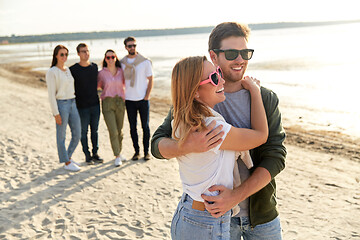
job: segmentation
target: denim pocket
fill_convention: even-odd
[[[70,107],[68,105],[70,104],[67,104],[66,100],[57,100],[57,103],[59,114],[64,111],[68,108]]]
[[[184,216],[183,219],[183,224],[181,232],[182,232],[182,239],[188,239],[207,240],[212,239],[213,228],[213,224],[208,224],[201,221],[201,216],[199,219],[195,219]]]

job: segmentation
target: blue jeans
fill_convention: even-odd
[[[171,236],[173,240],[190,240],[194,239],[199,240],[211,240],[230,239],[230,211],[218,218],[214,218],[207,210],[203,211],[192,209],[192,204],[193,200],[190,196],[184,193],[179,203],[173,218],[171,226]]]
[[[58,109],[62,120],[62,124],[60,125],[56,124],[56,132],[57,146],[59,158],[60,163],[68,162],[76,148],[80,140],[81,128],[80,118],[78,112],[75,101],[75,99],[68,99],[66,100],[57,100]],[[66,130],[68,123],[71,131],[71,140],[69,145],[67,150],[65,146]]]
[[[250,225],[249,217],[232,217],[231,220],[230,234],[232,240],[240,240],[242,236],[244,240],[281,240],[282,238],[281,231],[280,218],[278,217],[271,221],[267,223],[261,224],[256,226],[252,229]]]
[[[149,149],[150,134],[149,121],[149,109],[150,107],[149,100],[145,100],[135,101],[126,100],[125,102],[126,106],[127,114],[130,127],[130,132],[133,144],[134,149],[136,153],[139,153],[138,137],[137,130],[137,112],[139,111],[141,121],[141,125],[143,130],[143,139],[144,153],[147,154]]]
[[[79,116],[80,114],[81,126],[81,139],[82,149],[86,157],[90,157],[90,154],[88,144],[88,137],[87,139],[88,132],[89,125],[90,127],[91,134],[90,135],[92,146],[92,154],[96,154],[98,150],[98,130],[100,114],[100,105],[98,104],[96,105],[91,107],[85,108],[78,108]]]

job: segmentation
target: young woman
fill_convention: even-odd
[[[111,49],[106,51],[105,56],[103,60],[103,69],[99,72],[98,77],[98,88],[103,90],[100,97],[102,101],[102,110],[105,122],[107,126],[109,132],[110,140],[114,156],[115,156],[115,167],[122,165],[122,160],[126,160],[121,155],[123,135],[122,131],[125,111],[125,81],[124,74],[119,61],[115,52]]]
[[[54,50],[51,67],[46,74],[46,81],[48,90],[48,94],[51,108],[56,124],[56,132],[57,146],[60,163],[64,163],[64,169],[72,171],[79,171],[80,169],[77,163],[72,160],[71,157],[79,142],[81,133],[81,127],[80,120],[75,100],[74,80],[68,67],[64,66],[67,60],[68,50],[64,45],[57,45]],[[65,145],[66,131],[67,125],[69,125],[71,130],[71,140],[67,149]]]
[[[252,129],[236,128],[228,124],[221,115],[212,109],[216,104],[225,100],[223,85],[225,81],[221,78],[221,68],[216,68],[204,57],[190,57],[182,60],[175,65],[172,74],[172,83],[171,87],[174,119],[172,123],[173,137],[178,140],[180,145],[186,139],[190,131],[195,129],[200,131],[214,120],[218,125],[222,124],[224,133],[222,145],[203,153],[192,153],[177,158],[184,192],[172,220],[171,231],[172,239],[230,239],[230,211],[218,218],[212,217],[210,213],[206,211],[201,194],[210,195],[217,195],[217,193],[206,190],[214,185],[223,185],[229,188],[233,188],[233,173],[236,157],[236,151],[244,151],[258,146],[266,142],[268,133],[267,122],[260,91],[260,87],[250,76],[242,80],[242,86],[251,93],[251,121]]]

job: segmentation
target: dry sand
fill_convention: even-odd
[[[0,107],[0,239],[170,239],[170,226],[173,213],[182,192],[176,160],[158,160],[153,158],[149,161],[126,161],[121,167],[115,168],[107,130],[101,115],[99,134],[100,154],[105,160],[104,164],[89,166],[83,164],[80,173],[66,172],[58,161],[55,139],[55,123],[51,114],[42,73],[31,72],[27,68],[8,64],[0,66]],[[277,194],[284,239],[360,239],[360,145],[350,137],[344,136],[339,133],[309,132],[294,125],[287,119],[284,123],[288,133],[287,145],[288,153],[286,169],[277,176]],[[160,125],[167,112],[169,105],[169,100],[153,98],[151,104],[150,123],[152,132]],[[132,157],[133,151],[127,120],[124,129],[123,155],[128,158]],[[84,158],[80,143],[73,156],[74,161],[84,163]],[[285,120],[287,114],[283,112]]]

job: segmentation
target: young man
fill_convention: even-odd
[[[85,155],[85,159],[87,164],[91,165],[95,163],[102,163],[103,159],[98,154],[98,129],[100,114],[100,107],[97,89],[97,82],[98,68],[96,64],[89,61],[89,51],[88,46],[84,43],[80,43],[77,47],[77,53],[80,58],[80,62],[77,63],[70,67],[71,73],[75,81],[75,90],[76,102],[81,121],[81,142],[83,151]],[[89,125],[91,130],[92,156],[89,151],[87,135]]]
[[[275,177],[285,166],[286,149],[283,143],[285,139],[285,133],[282,127],[281,116],[278,106],[278,99],[275,93],[268,89],[262,87],[261,92],[269,126],[269,136],[266,143],[252,150],[251,154],[254,166],[249,172],[241,160],[237,161],[242,182],[240,186],[233,189],[229,189],[222,186],[212,186],[209,191],[220,191],[218,196],[203,196],[206,209],[215,217],[221,216],[235,205],[239,204],[241,212],[231,219],[231,239],[240,239],[241,235],[245,239],[282,239],[280,221],[276,207],[276,190]],[[248,63],[252,56],[253,50],[247,48],[247,44],[250,30],[247,26],[232,22],[218,24],[213,30],[209,38],[209,52],[213,63],[221,68],[225,81],[224,88],[226,100],[216,105],[214,109],[220,113],[231,126],[250,128],[250,95],[242,86],[240,81],[244,76]],[[193,132],[181,148],[177,145],[177,141],[171,139],[171,111],[163,123],[154,133],[151,144],[152,154],[158,158],[171,158],[193,152],[203,152],[221,143],[219,139],[222,135],[219,128],[212,131],[214,124],[210,124],[205,132]]]
[[[139,153],[140,151],[138,142],[137,125],[137,112],[139,112],[143,131],[144,160],[150,160],[149,149],[150,134],[149,121],[149,110],[150,106],[149,101],[150,95],[153,85],[153,75],[151,61],[140,54],[136,50],[136,39],[133,37],[127,37],[124,41],[125,48],[129,53],[120,61],[124,70],[125,82],[125,101],[128,119],[130,127],[130,132],[135,152],[131,160],[138,160],[140,156]]]

